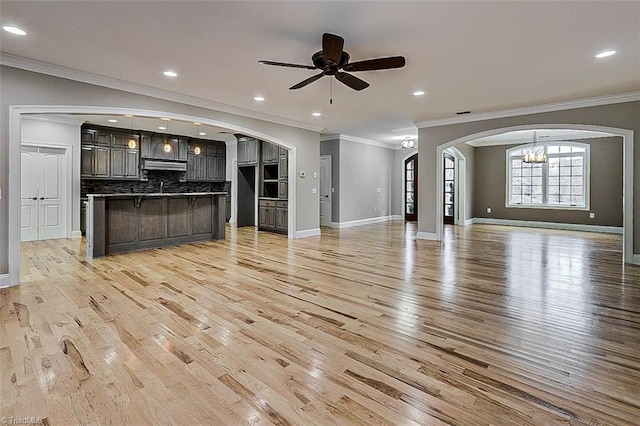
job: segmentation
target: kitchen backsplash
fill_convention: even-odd
[[[155,193],[160,192],[160,183],[164,182],[162,192],[169,193],[198,192],[225,192],[230,193],[231,182],[178,182],[176,178],[175,172],[159,171],[155,171],[149,174],[148,181],[103,180],[97,180],[85,179],[81,180],[81,196],[84,197],[88,194],[136,193]]]

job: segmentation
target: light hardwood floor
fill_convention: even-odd
[[[640,267],[621,266],[621,236],[492,226],[447,227],[444,243],[413,239],[415,225],[392,222],[339,230],[323,229],[323,236],[288,241],[284,236],[256,232],[253,228],[228,229],[227,241],[214,241],[87,260],[82,240],[58,240],[22,244],[23,285],[0,292],[0,417],[45,417],[44,424],[213,425],[257,424],[304,425],[355,424],[442,424],[465,425],[496,424],[640,424]]]

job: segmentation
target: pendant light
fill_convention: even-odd
[[[133,149],[135,149],[137,146],[137,141],[133,136],[131,137],[130,137],[127,143],[128,148]],[[133,122],[134,118],[132,114],[131,117],[131,132],[133,135],[134,131],[134,127]]]
[[[523,155],[522,162],[529,164],[541,164],[547,162],[547,157],[544,151],[544,146],[537,146],[537,131],[533,131],[533,138],[531,147],[527,153]]]
[[[172,146],[168,139],[169,122],[170,120],[166,118],[161,119],[166,121],[166,129],[164,134],[163,135],[163,151],[166,153],[171,153],[172,151]]]
[[[194,149],[194,154],[196,155],[200,155],[202,151],[200,146],[195,146]],[[199,135],[199,127],[200,123],[196,122],[194,122],[196,129],[195,138],[197,139]]]

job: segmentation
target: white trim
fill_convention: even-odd
[[[640,254],[634,254],[631,263],[636,265],[640,265]]]
[[[475,223],[474,218],[469,218],[471,219],[465,219],[464,222],[464,226],[468,226],[474,223]]]
[[[390,218],[391,221],[400,221],[404,220],[404,219],[403,215],[391,215]]]
[[[595,232],[617,234],[623,234],[623,228],[621,227],[583,224],[561,223],[536,221],[516,220],[504,219],[482,218],[473,218],[473,223],[478,224],[500,225],[507,226],[513,226],[539,228],[569,230],[589,232]]]
[[[132,108],[61,105],[48,106],[44,105],[30,105],[26,106],[9,106],[9,154],[8,187],[8,260],[9,276],[8,281],[13,285],[19,284],[21,255],[20,250],[20,192],[21,170],[21,122],[23,114],[95,114],[118,115],[129,114],[160,118],[165,117],[172,119],[186,121],[197,121],[204,124],[226,128],[235,133],[242,133],[287,148],[289,152],[289,176],[295,176],[297,148],[291,144],[273,136],[244,127],[203,117],[187,115],[163,111],[147,110]],[[289,208],[288,221],[288,238],[294,238],[296,221],[296,179],[289,179],[289,204],[295,208]],[[299,231],[303,234],[310,231]]]
[[[340,140],[340,134],[321,134],[320,136],[320,140],[321,142],[326,141]]]
[[[533,130],[538,128],[555,129],[574,129],[606,132],[623,138],[623,219],[624,223],[623,240],[623,255],[624,263],[633,263],[633,249],[634,229],[633,218],[634,184],[633,180],[634,168],[634,131],[625,129],[596,125],[574,124],[546,124],[542,122],[537,124],[518,125],[494,128],[489,130],[467,135],[439,145],[436,149],[437,153],[437,158],[441,158],[443,151],[449,147],[487,136],[518,130]],[[442,197],[436,195],[436,232],[438,239],[442,239],[443,226],[442,219]],[[436,194],[442,194],[442,179],[443,173],[441,161],[437,161],[436,182]]]
[[[56,123],[61,124],[72,125],[80,127],[85,121],[84,119],[75,118],[66,116],[46,115],[32,115],[24,118],[35,121]]]
[[[321,235],[321,233],[320,228],[314,228],[310,229],[304,230],[294,232],[296,233],[294,238],[304,238],[308,237]]]
[[[206,99],[165,90],[85,72],[0,52],[0,64],[11,67],[95,85],[161,99],[205,108],[241,116],[313,131],[320,132],[323,128],[317,126],[277,116],[217,102]]]
[[[416,233],[416,239],[433,240],[437,241],[442,239],[438,237],[437,233],[419,231],[417,232]]]
[[[71,236],[71,238],[81,238],[82,236],[82,234],[80,230],[75,230],[77,231],[72,231]]]
[[[619,103],[632,102],[640,100],[640,92],[631,92],[622,94],[612,95],[569,101],[525,107],[496,111],[430,120],[413,123],[419,128],[425,128],[480,121],[503,118],[525,115],[535,114],[588,107],[599,106]]]
[[[12,284],[10,278],[10,274],[1,274],[0,277],[0,289],[5,288],[11,287],[12,286],[17,284]]]
[[[356,220],[345,222],[331,222],[330,227],[335,228],[347,228],[352,227],[372,224],[376,223],[385,222],[392,220],[392,216],[379,216],[381,217],[376,217],[364,219]]]

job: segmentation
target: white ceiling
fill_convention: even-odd
[[[168,1],[0,1],[0,23],[21,26],[28,34],[24,37],[0,33],[1,52],[7,54],[212,101],[321,127],[326,134],[340,133],[381,142],[398,142],[405,136],[418,134],[413,123],[455,116],[456,111],[483,112],[640,91],[640,1],[484,2],[372,2]],[[311,65],[311,54],[321,49],[321,33],[330,32],[343,36],[352,61],[402,54],[408,60],[404,69],[355,73],[372,86],[357,93],[333,79],[333,105],[329,105],[330,76],[294,92],[287,88],[316,73],[310,70],[264,66],[257,62],[262,59]],[[618,50],[616,55],[603,59],[593,58],[596,53],[609,49]],[[176,79],[164,77],[162,71],[171,68],[180,74]],[[252,99],[258,93],[267,99],[260,104]],[[423,97],[411,96],[418,88],[427,92]],[[319,118],[310,116],[314,110],[323,113]]]

